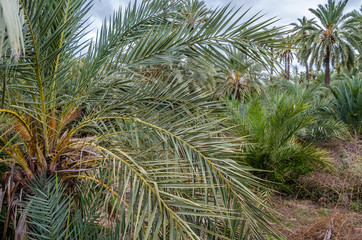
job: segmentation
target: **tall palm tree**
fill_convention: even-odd
[[[283,41],[283,36],[284,32],[281,28],[273,27],[274,28],[270,29],[274,31],[274,37],[269,39],[270,43],[268,47],[270,54],[270,58],[271,60],[268,67],[266,67],[266,69],[270,69],[269,72],[270,76],[269,79],[272,84],[273,82],[273,74],[276,66],[280,67],[279,66],[277,62],[277,58],[280,57],[281,48],[282,49],[288,44]]]
[[[199,80],[192,76],[188,77],[172,72],[168,72],[169,80],[153,75],[142,74],[143,67],[168,65],[170,70],[183,63],[185,57],[210,63],[225,58],[222,51],[233,45],[250,58],[262,62],[268,57],[262,47],[274,36],[262,28],[269,26],[270,20],[255,24],[257,17],[244,20],[244,13],[224,7],[211,12],[205,21],[194,21],[195,25],[173,18],[183,7],[180,1],[155,0],[138,3],[132,2],[125,10],[116,13],[104,23],[95,42],[80,41],[87,32],[84,18],[91,7],[91,0],[20,0],[20,7],[27,21],[23,29],[25,54],[16,62],[7,61],[10,56],[5,56],[0,64],[0,72],[6,81],[1,85],[2,105],[0,112],[0,173],[3,185],[0,191],[1,214],[0,223],[3,239],[8,239],[11,224],[18,240],[27,235],[38,239],[39,235],[46,239],[124,239],[131,236],[135,239],[193,239],[248,238],[265,239],[265,231],[271,236],[278,236],[268,222],[267,207],[252,190],[261,186],[245,167],[235,161],[242,139],[230,139],[220,117],[222,103],[212,101],[209,92],[189,88],[191,82]],[[99,201],[93,201],[95,195],[100,196]]]
[[[294,47],[295,43],[294,38],[291,36],[288,35],[282,38],[283,39],[284,47],[277,50],[277,55],[281,62],[284,62],[284,75],[285,79],[289,80],[290,78],[290,66],[293,60],[293,55],[292,48]]]
[[[309,9],[317,18],[321,23],[316,25],[317,29],[311,33],[311,39],[308,43],[312,47],[311,64],[316,65],[319,69],[323,63],[325,70],[325,82],[328,86],[330,83],[330,65],[339,67],[343,65],[350,67],[354,64],[354,48],[351,43],[355,38],[354,33],[350,31],[344,24],[349,17],[349,15],[344,15],[344,10],[348,0],[344,0],[337,3],[333,0],[328,0],[328,3],[324,5],[318,5],[318,9]]]
[[[293,30],[294,36],[296,39],[299,48],[297,51],[297,57],[301,64],[305,65],[306,70],[306,74],[307,88],[308,88],[310,84],[309,65],[308,60],[312,49],[308,46],[307,42],[311,32],[317,30],[315,26],[316,22],[312,19],[310,19],[310,20],[305,17],[301,18],[303,19],[297,18],[298,22],[297,23],[293,23],[290,25],[294,26]]]

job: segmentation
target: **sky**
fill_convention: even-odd
[[[311,8],[316,9],[320,3],[323,5],[329,1],[325,0],[243,0],[245,1],[240,1],[241,3],[245,2],[245,6],[253,6],[253,8],[258,10],[262,10],[262,12],[267,14],[266,17],[271,17],[275,16],[281,19],[280,21],[281,25],[285,24],[289,24],[297,21],[297,18],[302,18],[304,15],[308,18],[312,18],[315,16],[308,10]],[[349,0],[349,1],[345,9],[347,13],[348,12],[355,9],[359,9],[360,5],[362,4],[360,0]],[[225,2],[221,0],[217,1]]]
[[[251,16],[261,10],[261,14],[265,14],[264,20],[275,17],[280,20],[274,25],[279,26],[284,26],[297,21],[297,19],[305,16],[308,18],[312,18],[315,16],[308,10],[311,8],[316,9],[319,4],[325,5],[329,0],[233,0],[204,0],[207,6],[212,8],[221,7],[231,2],[231,6],[236,7],[243,7],[242,9],[246,10],[251,7],[250,14],[246,15],[246,18]],[[94,5],[90,13],[90,19],[91,24],[89,28],[90,31],[86,38],[91,39],[95,39],[97,34],[97,30],[101,27],[103,20],[121,7],[126,7],[131,0],[94,0]],[[349,0],[345,9],[345,13],[358,9],[362,6],[361,0]],[[293,65],[300,67],[300,65],[294,59]]]
[[[260,11],[265,14],[265,18],[269,18],[276,17],[281,20],[276,25],[287,25],[293,22],[296,22],[298,18],[305,16],[309,18],[313,18],[313,14],[307,9],[312,8],[317,8],[318,4],[326,4],[328,0],[236,0],[232,1],[228,0],[204,0],[207,6],[215,8],[219,6],[223,6],[230,2],[232,6],[239,7],[243,5],[244,9],[252,8],[251,12],[255,13]],[[95,0],[95,4],[91,11],[90,21],[93,22],[91,26],[92,31],[89,35],[89,37],[96,37],[96,31],[101,25],[104,18],[110,15],[113,11],[117,10],[122,6],[126,6],[131,0]],[[349,0],[349,1],[346,7],[346,12],[357,9],[361,6],[361,0]]]

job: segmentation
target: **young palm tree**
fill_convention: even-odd
[[[316,65],[319,69],[323,63],[325,70],[325,82],[328,86],[330,83],[330,65],[339,67],[342,65],[350,67],[354,64],[354,48],[351,42],[353,42],[356,37],[353,32],[349,31],[349,28],[346,27],[344,23],[348,19],[349,15],[344,15],[344,10],[348,0],[344,0],[337,3],[333,0],[328,0],[328,3],[324,5],[318,5],[318,9],[309,9],[317,18],[321,23],[316,25],[317,29],[311,32],[311,38],[308,44],[312,47],[311,64]]]
[[[266,80],[266,75],[262,72],[263,66],[257,63],[243,54],[239,51],[230,49],[227,53],[230,63],[227,67],[228,68],[227,73],[228,71],[226,85],[219,90],[222,94],[220,95],[226,95],[233,98],[240,100],[246,92],[253,91],[260,91],[263,84]]]
[[[306,74],[307,88],[308,88],[310,84],[309,65],[308,60],[311,53],[311,49],[310,46],[308,46],[307,42],[311,32],[317,30],[315,26],[317,24],[316,23],[313,19],[309,20],[305,17],[301,18],[303,19],[298,18],[298,23],[294,23],[290,24],[295,27],[293,29],[294,37],[295,37],[299,47],[297,54],[298,60],[299,60],[301,64],[305,65],[306,69]]]
[[[351,134],[356,138],[361,134],[362,130],[362,76],[360,68],[355,68],[351,73],[347,71],[340,77],[340,82],[336,81],[336,84],[331,88],[333,96],[333,108],[336,114],[336,118],[339,119],[347,125],[349,129]]]
[[[271,181],[284,184],[275,187],[288,189],[301,175],[307,174],[316,169],[326,165],[325,152],[319,150],[297,140],[297,133],[307,126],[313,121],[312,117],[309,113],[312,92],[305,88],[301,88],[297,85],[283,79],[276,90],[269,88],[264,95],[255,94],[250,96],[247,101],[227,101],[230,112],[231,118],[230,122],[233,127],[233,131],[240,136],[247,136],[247,140],[251,145],[244,145],[245,157],[240,161],[244,161],[249,165],[258,169],[268,170],[265,172],[257,172],[255,174]],[[283,89],[284,85],[288,88]]]
[[[90,0],[20,0],[20,8],[27,20],[23,29],[25,54],[16,62],[9,62],[10,55],[3,57],[0,68],[4,81],[1,86],[2,104],[0,111],[0,172],[3,185],[0,202],[4,214],[0,217],[3,239],[13,236],[8,230],[11,224],[17,239],[31,238],[56,239],[123,239],[130,236],[136,239],[216,239],[227,238],[232,239],[252,237],[263,240],[267,231],[271,237],[277,235],[267,221],[267,207],[252,191],[260,185],[243,166],[233,160],[242,141],[230,138],[220,122],[221,103],[212,101],[208,92],[190,87],[191,83],[199,79],[170,72],[165,74],[151,75],[144,74],[144,68],[151,67],[171,70],[188,58],[211,63],[216,60],[225,58],[222,51],[233,45],[249,57],[265,64],[268,55],[263,47],[272,36],[269,31],[262,30],[270,21],[254,24],[258,17],[244,20],[240,10],[235,12],[227,6],[210,12],[205,21],[184,22],[174,16],[183,8],[182,2],[161,0],[130,4],[125,10],[114,14],[109,22],[104,23],[95,42],[80,41],[85,36],[87,23],[84,19],[91,6]],[[93,201],[96,194],[100,201]],[[232,18],[240,13],[240,18]]]

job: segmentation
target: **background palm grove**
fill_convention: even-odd
[[[0,0],[0,175],[2,185],[0,191],[0,233],[2,239],[281,239],[286,237],[294,239],[358,239],[357,226],[335,223],[338,219],[327,214],[326,225],[316,225],[319,232],[311,234],[312,227],[301,235],[287,230],[293,227],[285,222],[275,199],[303,199],[341,207],[361,219],[360,177],[362,118],[361,40],[362,8],[349,12],[344,11],[347,1],[331,1],[310,10],[314,19],[299,18],[289,27],[277,27],[276,19],[267,19],[260,14],[250,15],[247,9],[230,7],[209,8],[200,0],[173,0],[131,1],[127,7],[114,13],[106,19],[94,40],[86,40],[89,12],[94,2],[89,0]],[[330,141],[350,146],[345,156],[325,146]],[[326,183],[339,179],[348,182],[348,186],[327,186],[315,177],[323,176]],[[293,68],[291,61],[298,61],[304,70]],[[351,236],[339,231],[338,227],[350,230]]]

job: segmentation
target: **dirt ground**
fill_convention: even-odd
[[[317,146],[331,152],[327,155],[331,158],[331,164],[335,170],[329,171],[316,172],[299,180],[304,189],[300,195],[286,197],[284,196],[274,196],[272,206],[280,213],[281,224],[284,226],[278,229],[290,240],[310,240],[314,239],[329,240],[362,240],[362,170],[362,140],[356,140],[350,141],[335,141],[327,143],[322,143]]]
[[[287,239],[294,240],[312,240],[316,239],[327,240],[362,240],[362,213],[354,212],[348,210],[344,208],[337,208],[339,207],[332,208],[320,206],[318,203],[311,200],[284,199],[276,196],[274,206],[281,215],[281,222],[283,227],[279,229],[286,237]]]

